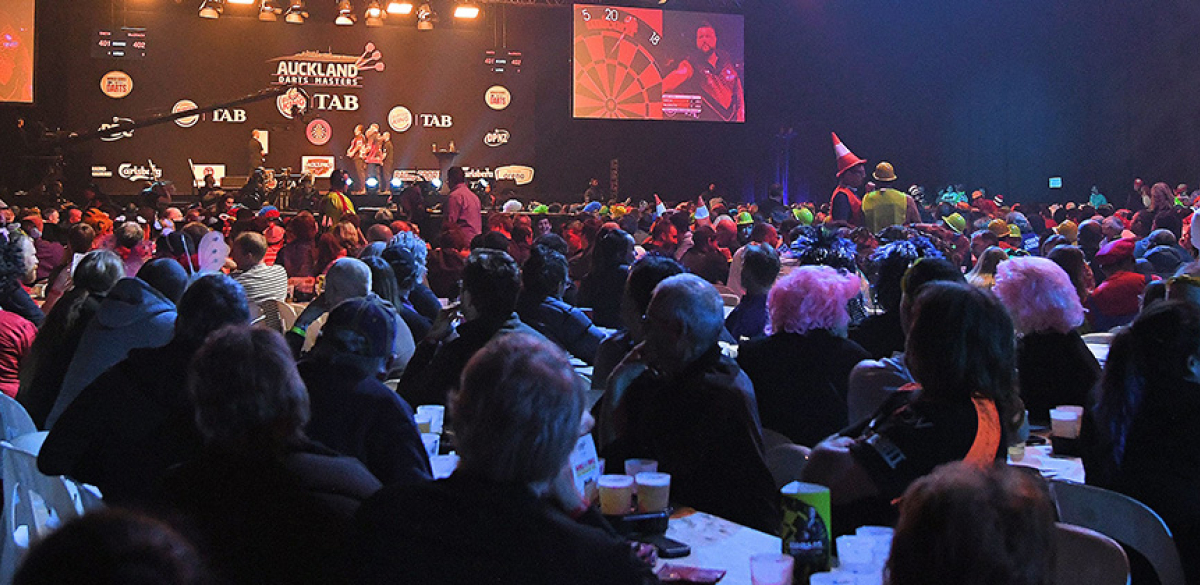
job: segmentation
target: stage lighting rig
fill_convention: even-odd
[[[414,7],[411,2],[403,1],[398,1],[392,0],[387,7],[387,13],[392,14],[407,15],[412,13]]]
[[[278,4],[278,0],[262,0],[258,17],[259,21],[269,22],[273,22],[277,21],[277,17],[282,11]]]
[[[462,19],[474,19],[478,17],[480,10],[477,5],[469,3],[464,3],[455,5],[455,9],[453,14],[455,18]]]
[[[303,24],[309,15],[304,0],[292,0],[290,5],[285,14],[285,22],[293,24]]]
[[[438,21],[438,17],[437,13],[433,11],[428,2],[423,2],[417,10],[416,14],[417,18],[417,29],[420,31],[426,31],[433,30],[434,24]]]
[[[364,15],[364,21],[366,26],[371,27],[378,27],[383,26],[384,20],[387,14],[378,0],[371,0],[369,3]]]
[[[341,0],[338,4],[338,15],[335,19],[335,24],[339,26],[350,26],[354,24],[356,20],[353,9],[352,2],[349,0]]]
[[[224,9],[224,0],[203,0],[200,8],[199,9],[199,17],[207,19],[216,19],[220,17]]]

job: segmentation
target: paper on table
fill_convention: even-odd
[[[580,438],[572,451],[569,462],[571,466],[576,488],[586,502],[590,504],[595,501],[598,495],[597,483],[601,473],[599,468],[597,452],[593,437],[589,434]]]

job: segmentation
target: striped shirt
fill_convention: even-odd
[[[283,266],[277,265],[269,266],[261,263],[243,272],[235,272],[230,276],[244,287],[248,302],[257,303],[269,300],[286,301],[288,275]]]

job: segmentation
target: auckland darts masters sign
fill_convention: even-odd
[[[289,56],[276,58],[269,61],[276,64],[272,76],[274,85],[295,85],[317,87],[362,88],[362,74],[367,71],[382,72],[385,68],[381,53],[372,42],[368,42],[363,53],[359,55],[348,55],[311,51],[305,51]]]

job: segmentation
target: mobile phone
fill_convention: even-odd
[[[653,535],[649,536],[639,537],[639,541],[655,546],[661,558],[675,558],[684,557],[690,555],[691,550],[688,545],[666,537],[662,535]]]

